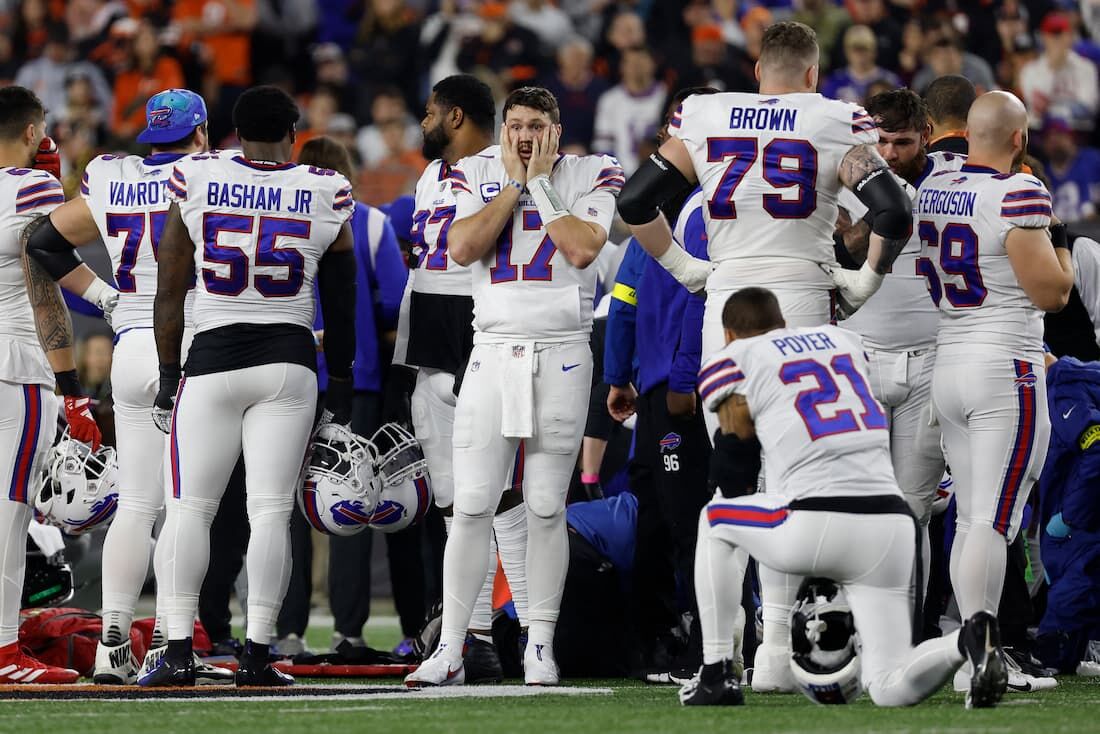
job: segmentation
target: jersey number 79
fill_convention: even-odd
[[[816,210],[817,151],[807,140],[776,138],[763,147],[762,176],[772,188],[780,190],[795,189],[796,198],[788,198],[782,193],[761,195],[763,209],[775,219],[805,219]],[[707,139],[707,160],[712,163],[730,159],[717,188],[707,204],[711,219],[737,219],[737,210],[734,200],[736,189],[760,156],[759,144],[757,138],[716,137]]]

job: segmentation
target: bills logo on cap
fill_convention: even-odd
[[[159,128],[168,127],[171,123],[171,117],[173,110],[167,106],[147,112],[147,117],[148,127]]]

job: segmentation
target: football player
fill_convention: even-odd
[[[163,558],[157,565],[158,583],[162,584],[168,645],[160,664],[138,680],[144,686],[194,685],[195,677],[191,639],[199,592],[209,559],[209,529],[233,467],[243,448],[250,536],[246,562],[249,581],[246,642],[236,675],[237,686],[284,686],[293,680],[269,666],[269,644],[289,578],[289,520],[302,461],[314,422],[317,392],[313,289],[316,280],[326,326],[324,349],[329,377],[323,421],[350,423],[352,389],[351,368],[354,352],[355,266],[352,235],[346,223],[354,206],[350,184],[337,172],[290,163],[299,112],[293,99],[277,87],[261,86],[246,90],[233,108],[233,119],[243,151],[187,156],[176,163],[167,185],[171,203],[161,240],[153,323],[161,373],[152,418],[169,436],[167,518],[161,537]],[[182,371],[180,363],[185,322],[185,300],[192,278],[196,278],[193,312],[195,334]]]
[[[416,382],[411,394],[411,422],[427,458],[435,502],[442,510],[448,533],[452,525],[454,489],[452,451],[456,397],[455,380],[473,348],[473,304],[471,270],[448,256],[448,233],[455,216],[455,199],[450,180],[457,161],[484,151],[492,152],[495,106],[490,88],[474,76],[462,74],[444,78],[433,87],[422,122],[424,156],[431,161],[417,183],[413,227],[414,246],[421,248],[419,264],[411,273],[397,339],[405,354],[395,354],[395,363],[416,369],[415,376],[400,366],[391,371],[392,384]],[[522,629],[527,626],[527,589],[524,574],[527,534],[521,491],[524,460],[522,444],[513,467],[514,476],[503,494],[493,520],[485,582],[472,611],[465,658],[467,682],[502,679],[499,657],[492,645],[492,595],[498,549]]]
[[[950,575],[961,613],[965,616],[981,609],[997,609],[1004,581],[1007,546],[1017,534],[1026,499],[1043,466],[1050,431],[1042,343],[1043,311],[1059,311],[1066,303],[1074,280],[1064,225],[1051,225],[1051,197],[1041,182],[1030,174],[1014,173],[1027,150],[1027,116],[1022,102],[1007,92],[989,92],[976,100],[968,115],[969,159],[957,174],[943,172],[925,180],[918,191],[915,214],[930,291],[941,312],[932,393],[954,482],[958,511],[956,533],[950,560]]]
[[[27,529],[32,517],[32,504],[40,488],[46,459],[56,432],[57,401],[53,387],[60,388],[71,435],[99,447],[100,433],[89,411],[89,399],[83,396],[75,369],[71,321],[58,288],[34,261],[28,261],[24,273],[23,256],[26,239],[47,221],[44,216],[64,202],[56,147],[45,135],[45,111],[39,99],[29,89],[16,86],[0,89],[0,481],[4,490],[0,502],[0,683],[73,683],[79,676],[78,671],[46,665],[24,654],[17,641],[26,556]]]
[[[971,612],[960,631],[912,647],[906,631],[912,628],[912,604],[909,593],[917,527],[894,479],[889,454],[886,414],[869,391],[867,362],[858,335],[832,326],[789,328],[785,324],[776,296],[764,288],[746,288],[733,293],[723,309],[723,325],[729,344],[702,367],[699,388],[706,410],[718,412],[723,432],[736,438],[742,466],[749,465],[758,452],[755,435],[763,447],[768,494],[755,494],[756,472],[746,471],[733,486],[723,485],[700,515],[696,568],[696,584],[704,642],[704,663],[697,678],[684,686],[679,697],[684,705],[738,705],[744,702],[733,668],[733,628],[742,590],[743,568],[734,556],[745,551],[766,565],[789,574],[828,577],[843,586],[861,642],[861,682],[876,704],[887,706],[913,705],[934,693],[965,660],[973,667],[967,707],[993,706],[1003,694],[1008,682],[995,617],[988,611]]]
[[[915,230],[877,292],[854,314],[840,324],[862,336],[869,363],[872,395],[884,406],[889,422],[891,457],[898,485],[926,534],[932,506],[944,467],[938,427],[930,425],[931,380],[939,315],[928,294],[927,279],[917,264],[922,244]],[[879,94],[867,101],[867,110],[879,127],[878,150],[896,176],[907,184],[912,195],[921,182],[941,171],[957,171],[966,159],[953,153],[925,154],[931,130],[922,98],[906,88]],[[841,190],[840,203],[852,223],[844,232],[845,244],[859,258],[868,244],[870,225],[862,219],[866,210],[849,190]],[[925,534],[922,546],[922,578],[927,579],[929,545]]]
[[[147,127],[136,139],[152,147],[150,156],[101,155],[89,162],[81,180],[80,196],[58,207],[28,241],[27,252],[65,289],[97,302],[96,289],[117,302],[109,316],[117,336],[111,374],[119,463],[119,507],[104,540],[102,564],[103,602],[103,634],[97,650],[93,681],[102,684],[133,684],[137,673],[130,649],[130,629],[134,610],[149,568],[151,532],[164,504],[163,459],[166,437],[149,419],[159,379],[152,328],[157,266],[157,252],[169,204],[165,189],[175,163],[185,156],[207,150],[206,107],[201,96],[184,89],[171,89],[154,94],[146,104]],[[118,291],[91,275],[74,248],[101,240],[107,245]],[[190,298],[185,307],[184,354],[191,337]],[[162,619],[158,615],[153,648],[163,645]],[[198,668],[203,678],[217,670],[203,665]],[[227,670],[214,679],[225,680]]]
[[[860,106],[816,95],[819,49],[813,30],[798,22],[779,22],[766,29],[756,70],[761,93],[727,93],[687,98],[672,123],[672,135],[626,183],[618,210],[642,246],[691,291],[707,290],[702,342],[704,359],[723,345],[720,311],[731,292],[743,286],[766,286],[775,293],[791,326],[818,326],[832,319],[832,288],[837,287],[849,308],[858,308],[878,287],[886,271],[911,236],[911,202],[875,148],[878,138],[876,123]],[[800,583],[762,568],[764,629],[762,649],[757,654],[754,688],[760,690],[789,689],[787,612]],[[830,268],[840,187],[849,186],[870,211],[872,237],[866,262],[858,272]],[[673,243],[668,223],[657,206],[666,199],[692,189],[697,183],[704,191],[709,262],[691,256]],[[708,433],[715,434],[716,418],[708,415]]]
[[[448,234],[448,256],[472,269],[474,308],[474,345],[455,409],[454,448],[454,520],[444,559],[444,598],[441,640],[436,652],[405,680],[411,686],[463,683],[465,675],[461,655],[472,608],[485,578],[485,562],[492,517],[521,440],[525,448],[524,496],[528,528],[527,576],[529,597],[529,636],[524,656],[525,681],[529,684],[556,685],[560,677],[553,656],[553,638],[569,556],[564,514],[565,498],[580,446],[591,386],[592,356],[589,347],[596,273],[591,266],[606,241],[616,198],[624,180],[621,167],[609,156],[576,156],[557,153],[561,129],[557,100],[545,88],[525,87],[512,92],[504,102],[500,146],[464,159],[452,171],[451,186],[456,198],[456,216]]]

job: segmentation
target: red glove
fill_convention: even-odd
[[[90,398],[82,396],[73,396],[65,395],[64,400],[64,408],[70,434],[74,439],[91,444],[93,451],[98,450],[102,439],[101,433],[90,410]]]
[[[45,136],[41,141],[36,154],[33,167],[50,173],[56,178],[60,180],[61,176],[61,163],[59,151],[57,144],[49,136]]]

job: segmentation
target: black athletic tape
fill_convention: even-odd
[[[639,167],[626,183],[618,199],[618,211],[623,220],[629,225],[639,225],[651,222],[660,214],[660,206],[670,199],[691,191],[694,187],[674,165],[658,153],[653,153]]]
[[[1057,224],[1053,224],[1049,227],[1053,247],[1058,248],[1064,248],[1073,251],[1068,237],[1067,228],[1063,222]]]
[[[872,232],[888,240],[907,240],[912,232],[912,202],[901,186],[887,168],[880,168],[868,174],[855,185],[853,191],[859,199],[869,209],[868,214]]]
[[[50,219],[46,216],[46,221],[31,234],[26,246],[27,254],[37,262],[55,281],[62,278],[80,265],[83,261],[73,244],[66,239],[56,228]]]

